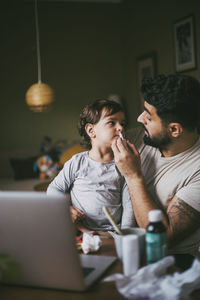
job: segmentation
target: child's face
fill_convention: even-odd
[[[102,112],[102,115],[98,123],[93,125],[93,127],[94,137],[92,142],[95,142],[101,145],[104,145],[111,146],[112,141],[118,137],[119,136],[119,132],[123,132],[121,133],[124,134],[125,118],[125,114],[121,111],[120,111],[114,114],[108,116],[106,111],[105,108]]]

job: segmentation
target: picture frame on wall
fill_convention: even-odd
[[[141,89],[142,81],[144,77],[149,77],[154,78],[157,74],[157,56],[155,51],[153,51],[151,52],[138,57],[137,60],[137,82],[139,98],[140,102],[140,107],[142,111],[143,109],[144,100],[141,93]]]
[[[180,19],[174,23],[174,36],[175,58],[175,68],[176,72],[183,72],[191,70],[196,69],[197,65],[196,64],[196,44],[194,30],[195,32],[194,23],[194,15],[190,15],[181,19]]]

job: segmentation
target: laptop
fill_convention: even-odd
[[[12,257],[20,265],[20,273],[17,279],[3,283],[32,287],[79,291],[84,291],[105,272],[105,271],[116,259],[117,257],[79,254],[76,247],[75,232],[75,228],[72,222],[69,207],[69,202],[66,196],[52,196],[48,195],[44,192],[28,191],[0,191],[0,254],[5,253]]]

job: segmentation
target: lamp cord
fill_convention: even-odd
[[[37,52],[37,56],[38,72],[38,83],[41,83],[41,66],[40,49],[39,32],[38,17],[38,13],[37,0],[35,0],[35,18],[36,34],[36,38]]]

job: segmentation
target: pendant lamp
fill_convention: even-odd
[[[38,15],[37,0],[35,0],[35,16],[36,34],[37,54],[38,75],[38,83],[33,84],[27,91],[26,94],[26,102],[29,107],[31,111],[38,112],[43,112],[48,111],[51,107],[51,106],[54,101],[54,94],[53,90],[50,86],[45,83],[42,83],[41,78],[41,66],[40,51],[39,34]]]

